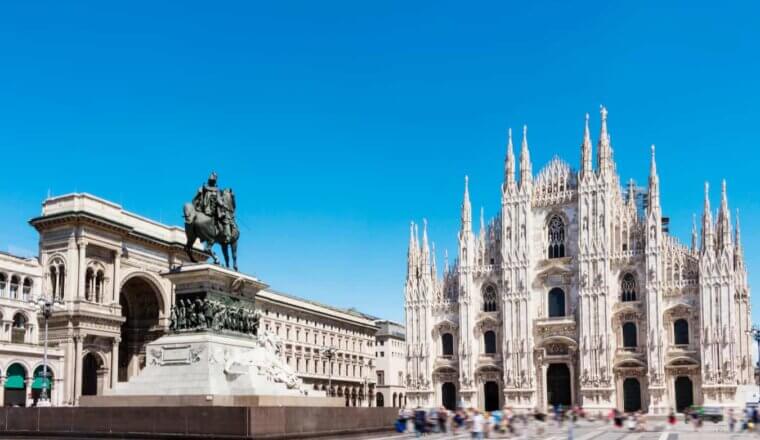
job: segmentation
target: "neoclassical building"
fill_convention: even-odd
[[[36,258],[25,258],[0,252],[0,316],[2,323],[0,330],[0,384],[3,388],[0,394],[0,406],[21,406],[34,405],[39,398],[42,390],[46,386],[52,404],[57,405],[62,402],[64,378],[63,363],[63,353],[59,348],[51,347],[48,351],[48,376],[51,380],[45,381],[43,362],[44,354],[43,342],[44,332],[44,319],[40,319],[42,314],[34,303],[42,296],[42,280],[41,267]]]
[[[486,223],[481,209],[480,230],[474,231],[466,177],[456,261],[439,278],[425,223],[420,244],[416,224],[411,226],[405,294],[407,338],[407,392],[411,405],[477,406],[489,410],[506,405],[527,409],[576,404],[592,409],[642,410],[660,414],[692,404],[738,405],[755,380],[751,354],[749,289],[740,238],[738,215],[732,228],[724,180],[716,218],[711,209],[707,183],[699,231],[695,218],[689,246],[681,243],[668,232],[668,219],[662,215],[659,180],[652,146],[648,186],[639,189],[632,181],[623,186],[618,176],[607,126],[607,112],[603,107],[594,167],[588,117],[580,150],[580,171],[556,157],[534,176],[524,128],[517,174],[510,130],[499,214]]]
[[[31,260],[0,254],[0,311],[4,320],[0,338],[0,378],[4,379],[6,404],[31,404],[43,382],[37,380],[42,354],[39,316],[28,300],[41,297],[53,299],[60,303],[49,322],[53,405],[76,405],[82,395],[99,395],[118,382],[128,381],[145,366],[145,346],[168,331],[170,310],[175,298],[172,285],[162,274],[174,267],[188,262],[184,247],[186,236],[183,228],[165,225],[125,210],[119,205],[86,193],[76,193],[45,199],[41,214],[29,222],[39,233],[39,257]],[[257,294],[256,305],[263,313],[261,325],[277,334],[283,342],[282,356],[307,384],[336,396],[345,397],[347,405],[369,405],[374,396],[374,356],[375,318],[351,309],[346,310],[321,304],[266,288]],[[328,359],[322,347],[335,348],[334,356]]]

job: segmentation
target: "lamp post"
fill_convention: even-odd
[[[331,385],[332,373],[332,360],[337,350],[333,347],[322,346],[320,350],[321,354],[328,359],[329,366],[328,379],[328,398],[332,393]]]
[[[40,297],[37,301],[32,301],[33,304],[37,306],[44,319],[44,338],[43,361],[43,381],[41,393],[37,405],[42,407],[51,406],[50,396],[48,396],[48,387],[50,384],[48,373],[48,321],[55,309],[56,305],[60,304],[59,302]]]
[[[760,369],[760,329],[757,325],[753,325],[751,329],[748,332],[753,339],[754,339],[758,346],[758,351],[759,355],[758,360],[756,367]]]

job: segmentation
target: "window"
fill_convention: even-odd
[[[23,282],[22,292],[23,298],[27,302],[30,298],[32,283],[33,283],[31,278],[25,278]]]
[[[10,298],[13,299],[19,299],[18,295],[19,283],[20,281],[18,276],[14,275],[11,277],[10,288]]]
[[[450,333],[445,333],[441,336],[442,340],[442,352],[443,356],[453,356],[453,335]]]
[[[7,278],[5,274],[4,273],[0,273],[0,295],[3,295],[5,292],[6,287],[7,283]]]
[[[548,297],[548,317],[561,317],[565,316],[565,294],[563,290],[559,288],[554,288],[549,291]]]
[[[11,335],[11,343],[24,343],[25,340],[27,321],[26,317],[22,313],[17,313],[13,319],[13,325]]]
[[[560,217],[555,215],[550,220],[548,224],[548,258],[561,258],[565,256],[565,232],[564,223]]]
[[[62,300],[64,298],[65,278],[65,267],[61,258],[56,256],[51,262],[49,266],[49,272],[51,292],[54,299]]]
[[[621,282],[621,301],[625,302],[630,301],[636,301],[636,284],[634,276],[630,273],[626,273],[623,278]]]
[[[377,375],[377,385],[380,386],[386,385],[384,380],[385,378],[384,371],[382,370],[378,370],[376,371]]]
[[[497,299],[496,290],[493,285],[489,285],[484,288],[483,294],[483,311],[488,312],[492,312],[497,310]]]
[[[494,331],[489,331],[485,332],[483,336],[484,338],[484,345],[486,354],[496,354],[496,336]]]
[[[622,328],[623,340],[623,346],[626,348],[633,348],[637,347],[637,332],[636,325],[632,322],[628,322],[623,324]]]
[[[689,333],[688,322],[684,319],[679,319],[674,322],[674,343],[677,345],[689,345]]]

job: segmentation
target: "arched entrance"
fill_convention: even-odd
[[[623,383],[623,406],[625,412],[632,412],[641,410],[641,389],[639,380],[635,378],[626,378]]]
[[[163,333],[163,329],[158,326],[161,306],[161,299],[160,294],[153,284],[144,277],[136,276],[127,280],[122,287],[120,297],[120,303],[125,320],[121,327],[121,340],[119,344],[119,381],[124,382],[138,373],[144,365],[145,347],[148,343],[156,339]]]
[[[570,372],[568,366],[562,362],[555,364],[550,364],[547,370],[546,376],[547,392],[547,403],[552,406],[559,405],[567,406],[571,405],[572,397]]]
[[[499,388],[497,382],[493,381],[489,381],[484,383],[484,407],[485,411],[494,411],[500,409],[499,400]]]
[[[682,412],[693,404],[693,385],[691,379],[685,376],[680,376],[675,379],[675,391],[676,409],[678,412]]]
[[[456,389],[454,384],[450,382],[446,382],[442,384],[442,404],[446,409],[451,410],[456,410]]]
[[[376,406],[379,407],[384,407],[384,397],[382,393],[381,392],[377,392],[376,395]]]
[[[32,393],[33,405],[36,406],[39,399],[40,399],[43,388],[47,390],[47,396],[48,400],[52,400],[52,388],[53,374],[49,367],[47,370],[47,378],[45,378],[44,370],[44,366],[38,366],[34,372],[32,386]]]
[[[15,406],[26,407],[26,395],[25,388],[26,368],[20,364],[16,363],[9,366],[6,372],[6,376],[4,386],[4,406]]]
[[[91,352],[85,355],[82,361],[82,395],[98,395],[99,387],[98,381],[99,371],[104,366],[99,356]]]

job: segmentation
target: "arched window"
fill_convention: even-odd
[[[549,291],[548,298],[548,317],[560,317],[565,316],[565,294],[563,290],[559,288],[554,288]]]
[[[25,343],[26,328],[27,324],[27,319],[22,313],[17,313],[13,318],[13,323],[11,335],[11,343]]]
[[[621,283],[621,301],[625,302],[630,301],[636,301],[637,297],[636,292],[636,284],[634,276],[630,273],[626,273],[623,277]]]
[[[622,325],[623,343],[624,348],[633,348],[637,347],[637,330],[636,325],[632,322],[627,322]]]
[[[0,273],[0,296],[4,295],[7,283],[7,278],[6,274],[2,273]]]
[[[95,300],[98,304],[103,302],[104,285],[105,278],[103,270],[99,270],[96,275],[95,280]]]
[[[10,290],[9,297],[12,299],[19,299],[18,294],[20,280],[18,276],[14,275],[11,277],[10,284]]]
[[[483,311],[488,312],[492,312],[497,310],[497,299],[496,290],[493,285],[489,285],[484,288],[483,294]]]
[[[384,407],[384,397],[382,393],[378,392],[377,394],[376,392],[376,406],[379,407]]]
[[[442,345],[442,352],[443,356],[453,356],[454,346],[453,339],[453,335],[450,333],[445,333],[441,335]]]
[[[689,345],[689,333],[688,322],[684,319],[679,319],[674,322],[674,343],[677,345]]]
[[[561,258],[565,256],[565,229],[563,220],[558,216],[554,215],[550,220],[548,224],[548,258]]]
[[[496,335],[494,331],[489,330],[483,334],[484,340],[484,346],[486,354],[496,354]]]
[[[65,280],[65,266],[60,258],[54,258],[49,265],[49,271],[51,293],[54,299],[63,300],[64,296]]]
[[[23,298],[26,302],[30,299],[31,291],[33,282],[31,278],[25,278],[23,282],[22,292]]]

